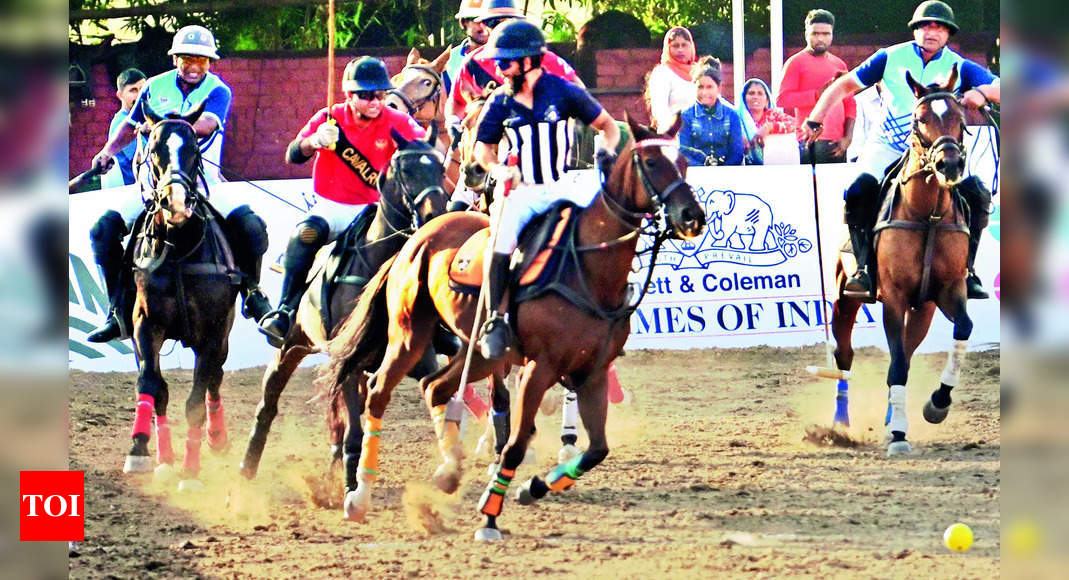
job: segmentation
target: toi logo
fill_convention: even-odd
[[[20,541],[84,541],[84,471],[21,471],[20,476]]]

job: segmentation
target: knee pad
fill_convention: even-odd
[[[330,228],[326,220],[319,216],[309,216],[299,223],[292,234],[287,247],[284,267],[291,267],[295,264],[303,263],[328,241]]]
[[[844,194],[844,218],[847,225],[868,226],[877,210],[877,206],[879,194],[879,184],[875,177],[867,173],[862,173],[847,189]]]
[[[117,211],[109,210],[101,216],[90,230],[91,248],[99,264],[104,257],[110,257],[117,252],[121,256],[122,248],[122,239],[128,233],[123,218]]]
[[[264,254],[268,247],[269,240],[266,225],[263,219],[252,211],[248,205],[242,205],[231,212],[226,219],[229,231],[239,244],[248,248],[256,256]]]

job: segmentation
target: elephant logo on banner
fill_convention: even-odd
[[[798,236],[796,228],[785,222],[776,222],[772,206],[758,195],[728,190],[697,188],[696,195],[706,211],[707,229],[700,240],[669,240],[662,249],[657,263],[670,265],[675,269],[695,268],[704,269],[711,263],[720,262],[762,267],[775,266],[811,250],[814,244],[809,240]]]

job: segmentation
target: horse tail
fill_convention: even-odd
[[[386,261],[365,287],[352,312],[344,321],[333,339],[329,342],[326,350],[330,356],[330,362],[320,371],[317,382],[326,392],[328,400],[332,400],[340,394],[342,385],[353,372],[371,369],[380,364],[384,354],[389,321],[385,290],[390,269],[396,259],[396,255]]]

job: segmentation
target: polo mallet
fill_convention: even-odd
[[[332,116],[331,111],[333,103],[335,79],[335,0],[329,0],[328,5],[328,17],[327,21],[328,35],[327,57],[328,63],[327,92],[326,108],[327,112],[327,122],[336,126],[336,121]],[[333,143],[328,146],[328,150],[335,150],[336,143]]]
[[[83,185],[95,176],[101,174],[102,170],[96,167],[93,167],[76,176],[69,181],[69,193],[74,191]]]
[[[825,278],[823,264],[819,208],[818,189],[816,173],[815,150],[814,143],[809,143],[808,150],[810,160],[816,229],[816,244],[820,277],[822,318],[825,335],[826,359],[827,367],[821,367],[813,365],[806,367],[807,372],[820,377],[838,379],[849,379],[852,372],[838,369],[835,362],[830,341],[829,320],[827,314]]]

